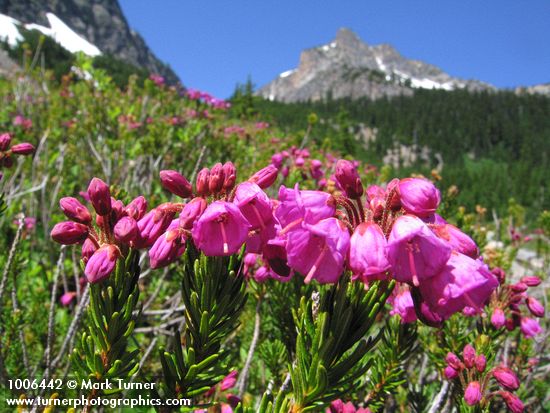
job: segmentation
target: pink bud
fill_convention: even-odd
[[[478,372],[483,373],[486,367],[486,358],[484,355],[480,354],[481,355],[476,356],[474,364]]]
[[[75,198],[71,197],[65,197],[60,199],[59,203],[60,207],[63,212],[68,218],[80,223],[87,225],[91,223],[91,215],[87,208]]]
[[[11,147],[11,149],[12,153],[22,155],[28,155],[33,153],[35,149],[33,145],[27,142],[23,143],[17,144]]]
[[[335,177],[338,182],[340,186],[344,191],[348,197],[355,199],[360,198],[363,194],[363,186],[359,175],[355,166],[353,162],[346,160],[342,159],[337,161],[336,166]]]
[[[223,169],[224,179],[223,188],[226,192],[230,192],[233,188],[235,185],[237,172],[235,167],[233,163],[231,162],[227,162],[223,165]]]
[[[540,318],[544,317],[545,311],[544,306],[536,299],[532,297],[527,297],[526,302],[528,308],[531,313],[535,316]]]
[[[238,371],[234,370],[224,377],[220,383],[220,391],[225,391],[235,386],[237,379],[238,375]]]
[[[110,190],[107,184],[100,179],[94,177],[91,181],[88,188],[88,194],[91,202],[98,215],[103,216],[108,215],[111,211],[111,199]]]
[[[472,368],[474,365],[476,354],[475,350],[473,346],[469,344],[467,344],[464,348],[463,353],[463,357],[464,363],[467,368]]]
[[[133,218],[138,221],[145,215],[147,208],[147,201],[143,196],[139,196],[133,200],[125,207],[124,211],[129,217]]]
[[[519,380],[514,372],[510,368],[503,366],[495,367],[492,371],[493,376],[501,386],[508,390],[516,390],[519,388],[520,384]]]
[[[520,279],[520,282],[528,286],[528,287],[532,287],[537,286],[541,283],[541,279],[535,276],[525,276]]]
[[[257,184],[260,188],[265,189],[269,187],[276,181],[278,174],[278,169],[274,165],[270,164],[257,172],[248,180]]]
[[[78,244],[82,242],[87,238],[88,234],[88,227],[82,224],[70,221],[67,221],[56,224],[51,231],[51,236],[53,240],[61,244],[66,245]]]
[[[2,151],[6,151],[8,148],[11,142],[11,137],[9,133],[4,133],[0,135],[0,152]]]
[[[497,278],[500,284],[504,284],[506,280],[506,275],[505,271],[502,268],[496,267],[491,270],[491,271]]]
[[[447,379],[450,380],[454,379],[454,378],[458,377],[459,372],[452,367],[448,365],[444,370],[444,374]]]
[[[162,170],[160,174],[161,185],[167,190],[173,194],[179,197],[184,198],[189,198],[192,194],[192,185],[186,178],[176,171],[172,170]]]
[[[526,338],[531,338],[541,333],[542,329],[539,324],[538,320],[527,317],[521,317],[521,324],[520,328],[522,332]]]
[[[501,391],[499,392],[498,392],[503,398],[509,410],[513,413],[523,413],[524,409],[524,406],[522,402],[515,394],[505,391]]]
[[[505,325],[506,320],[505,315],[502,309],[497,307],[498,308],[495,308],[491,317],[491,322],[494,327],[498,329],[499,329]]]
[[[450,366],[456,370],[461,371],[463,368],[462,363],[458,356],[451,352],[449,352],[446,357],[445,360],[448,364]]]
[[[521,282],[518,283],[514,284],[513,284],[510,286],[512,290],[512,291],[520,293],[523,292],[527,291],[528,287],[527,285]]]
[[[76,296],[76,292],[66,292],[60,297],[60,301],[61,305],[65,306],[65,307],[69,306],[72,301]]]
[[[196,191],[197,195],[202,197],[206,197],[210,194],[209,189],[209,180],[210,172],[208,168],[204,168],[197,174],[196,183]]]
[[[97,249],[97,248],[93,241],[89,238],[87,238],[84,242],[82,246],[81,255],[83,261],[85,264],[94,253]]]
[[[441,199],[440,193],[433,183],[426,179],[416,178],[406,178],[399,181],[399,191],[402,207],[408,212],[420,217],[424,217],[428,216],[436,211]]]
[[[210,172],[209,183],[208,182],[209,188],[209,192],[213,194],[218,194],[222,190],[224,183],[225,179],[223,167],[221,163],[217,163],[211,168]]]
[[[120,219],[115,225],[113,230],[114,234],[116,240],[122,243],[128,243],[136,239],[138,233],[138,229],[137,222],[132,218],[127,216]]]
[[[482,397],[480,383],[477,381],[473,381],[468,384],[468,385],[465,391],[464,398],[464,399],[469,406],[473,406],[477,404],[481,399]]]
[[[106,244],[99,249],[91,256],[86,265],[85,270],[85,274],[89,283],[98,283],[109,277],[115,268],[118,255],[119,257],[119,252],[116,246],[110,244]]]
[[[199,218],[207,207],[207,202],[202,198],[198,197],[193,199],[188,203],[184,207],[180,215],[180,223],[181,227],[188,230],[192,229],[194,223],[197,218]]]

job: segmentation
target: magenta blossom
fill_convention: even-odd
[[[90,213],[88,209],[81,203],[76,198],[70,197],[65,197],[60,199],[59,204],[64,214],[70,219],[79,223],[87,225],[91,223],[92,218]]]
[[[209,256],[226,256],[236,253],[247,239],[250,225],[237,206],[228,202],[216,201],[209,205],[200,218],[196,221],[192,231],[193,240],[196,246]]]
[[[165,233],[160,236],[155,242],[149,251],[150,267],[154,269],[163,267],[175,261],[184,253],[186,245],[186,239],[183,231],[180,225],[180,219],[174,219]]]
[[[438,274],[427,282],[421,283],[420,288],[422,295],[432,310],[445,319],[467,306],[481,308],[498,285],[498,280],[494,277],[485,264],[478,260],[474,260],[464,255],[453,252],[449,258],[448,262]]]
[[[391,315],[400,315],[402,323],[411,323],[417,320],[414,304],[410,291],[406,288],[407,289],[403,289],[394,296],[391,303],[393,308],[390,312]]]
[[[464,398],[464,399],[469,406],[473,406],[480,402],[482,396],[480,384],[478,381],[473,381],[468,384],[468,385],[465,391]]]
[[[300,191],[297,184],[294,189],[289,189],[282,185],[279,190],[279,203],[275,210],[275,215],[283,228],[291,224],[296,225],[303,221],[309,224],[313,224],[323,219],[334,216],[336,210],[334,198],[330,194],[320,191],[304,190]]]
[[[57,224],[52,228],[51,235],[52,239],[57,242],[64,245],[70,245],[82,243],[86,239],[88,235],[88,227],[82,224],[70,221],[66,221]]]
[[[251,229],[254,230],[264,229],[269,222],[273,220],[273,216],[270,199],[260,187],[254,183],[250,182],[243,182],[237,186],[235,193],[234,203],[238,206],[241,212],[251,225]]]
[[[179,172],[172,170],[164,170],[160,172],[160,177],[161,185],[167,190],[173,194],[181,198],[189,198],[192,194],[192,186],[190,182],[183,176]]]
[[[426,217],[434,213],[439,205],[441,198],[439,190],[435,187],[433,183],[425,179],[417,178],[406,178],[399,181],[398,187],[402,206],[408,213],[416,215],[420,217]]]
[[[349,260],[349,265],[355,277],[360,278],[363,282],[367,282],[379,279],[383,279],[386,271],[390,269],[390,265],[387,258],[387,241],[380,227],[375,223],[368,223],[362,222],[354,231],[351,237],[350,243]]]
[[[349,246],[350,236],[344,224],[335,218],[326,218],[313,225],[304,223],[301,227],[289,232],[286,246],[289,266],[305,276],[305,282],[309,283],[314,278],[321,283],[336,283],[343,271],[344,262]]]
[[[109,277],[116,265],[117,258],[120,256],[120,252],[117,247],[111,244],[105,244],[96,251],[89,259],[85,268],[85,274],[89,283],[98,283]]]
[[[447,243],[437,237],[428,227],[424,222],[418,218],[410,215],[405,215],[398,218],[394,223],[388,241],[388,259],[392,267],[392,271],[395,279],[401,282],[406,282],[418,286],[424,281],[438,274],[446,264],[451,254],[451,248]]]
[[[520,327],[521,331],[526,338],[532,338],[541,333],[542,329],[537,319],[526,317],[521,317],[521,323]]]
[[[339,185],[343,190],[348,197],[354,199],[360,198],[363,194],[363,186],[356,167],[353,162],[346,160],[341,159],[337,161],[336,166],[335,179]]]
[[[475,242],[467,235],[454,226],[449,224],[443,225],[434,225],[432,228],[436,235],[447,242],[453,250],[475,259],[479,254],[479,250]]]
[[[93,206],[98,215],[103,216],[108,215],[111,211],[111,198],[109,186],[104,182],[100,179],[94,177],[91,181],[88,188],[88,195]]]
[[[492,371],[493,376],[499,384],[499,385],[508,390],[516,390],[519,388],[520,384],[519,380],[515,373],[509,368],[505,366],[495,367]]]

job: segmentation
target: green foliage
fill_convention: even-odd
[[[185,328],[183,338],[177,333],[173,343],[174,351],[160,350],[164,380],[161,386],[163,398],[196,398],[207,391],[229,373],[229,369],[225,362],[227,355],[223,348],[223,343],[238,325],[238,321],[247,299],[245,279],[239,272],[241,260],[235,256],[227,257],[206,257],[189,246],[185,254],[183,268],[182,296],[185,307]]]
[[[377,347],[377,351],[370,356],[373,364],[373,366],[368,377],[368,393],[364,401],[372,411],[381,411],[388,396],[395,394],[397,387],[401,386],[409,380],[406,364],[410,356],[415,352],[417,344],[416,324],[404,324],[400,322],[399,318],[393,317],[388,320],[385,329],[383,329],[381,341]]]
[[[139,368],[137,357],[140,349],[128,350],[128,341],[134,329],[139,311],[137,307],[139,296],[138,280],[140,275],[139,256],[136,252],[131,252],[125,260],[119,259],[114,274],[101,283],[90,285],[90,302],[88,307],[86,331],[82,333],[77,345],[72,354],[71,359],[75,372],[80,381],[89,379],[93,382],[103,382],[107,379],[125,379],[131,377]],[[112,390],[100,390],[106,395],[115,393],[121,390],[117,388]],[[88,393],[88,397],[97,397],[103,394],[93,390]]]

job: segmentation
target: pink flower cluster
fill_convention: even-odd
[[[209,93],[193,89],[187,89],[186,93],[187,99],[194,101],[201,102],[215,109],[220,109],[224,110],[229,108],[231,106],[230,103],[222,99],[215,98]]]
[[[372,413],[369,408],[357,408],[350,402],[345,403],[339,399],[331,402],[330,406],[326,409],[325,413]]]
[[[524,408],[522,401],[512,392],[517,390],[520,386],[519,380],[515,373],[509,368],[503,365],[497,366],[486,373],[487,361],[485,355],[481,354],[477,354],[475,349],[472,345],[468,344],[463,349],[462,359],[452,352],[448,353],[446,359],[447,365],[444,370],[445,377],[449,380],[453,380],[458,379],[463,387],[465,388],[464,399],[468,405],[473,406],[490,399],[496,395],[501,396],[510,410],[514,413],[519,413],[523,412]],[[490,391],[491,386],[490,381],[492,377],[502,390],[494,391]]]
[[[271,159],[272,165],[276,167],[285,179],[294,168],[299,171],[303,179],[308,179],[309,177],[315,181],[319,189],[325,188],[327,184],[327,180],[325,177],[325,170],[333,166],[332,157],[328,156],[327,164],[325,166],[319,159],[311,159],[309,149],[300,149],[294,146],[289,149],[274,154]]]
[[[147,237],[164,222],[168,221],[175,211],[171,211],[169,207],[165,209],[160,209],[149,216],[149,221],[144,221],[147,204],[145,198],[141,196],[136,198],[126,206],[120,201],[111,196],[109,187],[101,179],[93,178],[89,185],[86,195],[91,203],[95,212],[95,221],[87,207],[75,198],[71,197],[65,197],[60,200],[60,208],[69,220],[56,224],[51,232],[52,239],[64,245],[82,244],[82,259],[86,265],[85,274],[88,281],[92,283],[100,282],[109,276],[115,268],[117,259],[127,254],[129,248],[146,244],[150,241]],[[146,222],[154,222],[146,228]]]
[[[0,169],[4,167],[9,168],[13,165],[13,155],[19,155],[23,156],[30,155],[34,152],[35,149],[33,145],[27,142],[11,145],[12,139],[10,133],[4,133],[0,135]]]
[[[64,212],[73,221],[57,224],[51,235],[56,241],[67,244],[82,243],[87,277],[90,282],[100,282],[111,273],[118,257],[125,256],[129,248],[148,248],[151,268],[163,267],[177,260],[183,253],[189,240],[208,256],[225,256],[235,254],[246,244],[246,267],[254,270],[254,276],[259,282],[268,279],[287,280],[296,272],[302,275],[306,282],[335,283],[347,268],[353,273],[353,279],[368,283],[377,280],[394,279],[402,283],[393,299],[394,311],[402,316],[404,321],[413,321],[416,316],[428,324],[437,324],[466,307],[479,312],[499,282],[479,258],[477,246],[469,237],[435,213],[440,201],[439,192],[431,182],[417,178],[391,181],[387,188],[372,186],[365,191],[354,163],[340,159],[336,164],[334,178],[345,195],[334,195],[321,191],[280,187],[277,200],[271,200],[263,190],[275,183],[279,170],[272,164],[259,171],[246,181],[236,185],[236,170],[231,162],[201,169],[194,186],[176,171],[162,171],[160,175],[162,186],[175,195],[188,201],[184,203],[167,202],[146,213],[146,201],[141,196],[125,207],[121,202],[110,197],[109,187],[94,177],[87,193],[97,214],[95,230],[89,211],[74,198],[63,199],[61,205]],[[309,154],[300,149],[300,156],[307,158]]]
[[[518,327],[526,338],[532,338],[541,333],[542,329],[537,318],[543,318],[545,314],[545,310],[543,305],[534,297],[527,295],[527,290],[531,287],[537,287],[541,282],[540,278],[533,276],[525,276],[516,284],[505,284],[505,274],[503,270],[497,267],[493,271],[499,279],[501,284],[491,301],[492,314],[491,315],[491,324],[498,329],[505,327],[509,332]],[[526,313],[536,317],[536,318],[529,317]]]

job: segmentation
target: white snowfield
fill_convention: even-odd
[[[35,23],[23,25],[19,21],[1,13],[0,16],[0,39],[4,39],[12,46],[16,45],[18,41],[22,41],[22,37],[18,30],[17,25],[21,25],[29,30],[35,29],[52,38],[63,47],[72,53],[81,52],[90,56],[96,56],[102,54],[98,48],[76,33],[53,13],[47,13],[46,16],[48,20],[50,27],[46,27]]]

